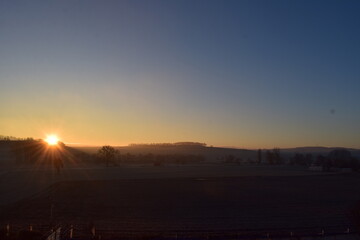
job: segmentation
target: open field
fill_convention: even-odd
[[[299,176],[321,174],[309,171],[303,168],[284,166],[250,166],[228,165],[219,164],[209,165],[169,165],[160,167],[146,166],[124,166],[112,168],[98,167],[65,168],[59,175],[51,168],[43,169],[35,167],[31,168],[16,169],[0,172],[0,189],[1,193],[0,204],[0,208],[9,204],[31,196],[43,190],[48,187],[53,183],[66,181],[99,180],[134,179],[189,178],[237,177],[252,176]]]
[[[101,229],[142,230],[162,231],[169,230],[195,230],[202,231],[219,229],[224,230],[239,229],[261,229],[315,227],[322,228],[338,226],[343,227],[353,227],[350,217],[350,212],[360,199],[360,176],[356,174],[334,175],[292,175],[270,174],[263,176],[254,175],[240,176],[206,176],[198,173],[198,177],[189,176],[185,177],[174,176],[170,178],[163,177],[156,179],[152,177],[106,180],[70,181],[57,183],[30,198],[7,206],[1,215],[1,223],[9,222],[43,224],[50,223],[50,207],[53,202],[53,220],[64,223],[85,224],[92,222]]]

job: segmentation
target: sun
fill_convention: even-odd
[[[49,145],[53,146],[58,144],[59,140],[57,136],[55,135],[48,135],[45,140]]]

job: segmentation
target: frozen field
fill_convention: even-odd
[[[123,168],[106,170],[102,169],[87,169],[69,170],[51,179],[48,172],[16,172],[20,177],[37,179],[39,183],[49,178],[53,181],[62,181],[23,200],[3,207],[1,221],[44,224],[50,222],[50,207],[53,202],[53,219],[64,223],[83,224],[93,222],[101,228],[136,230],[195,230],[204,231],[208,229],[253,229],[315,227],[352,226],[350,212],[360,199],[360,178],[358,174],[335,175],[314,175],[304,171],[281,167],[272,168],[260,167],[218,166],[194,167],[163,167]],[[2,179],[9,177],[15,175],[3,175]]]
[[[218,164],[216,165],[200,165],[194,166],[190,165],[180,166],[164,166],[160,167],[146,166],[124,166],[113,168],[69,168],[64,170],[58,174],[53,171],[48,169],[28,168],[6,171],[4,170],[0,172],[0,190],[1,194],[0,201],[0,208],[8,204],[33,195],[43,190],[52,184],[58,182],[66,181],[89,180],[135,179],[147,179],[170,178],[192,178],[225,177],[252,176],[298,176],[319,174],[300,168],[284,166],[278,166],[274,167],[266,166],[252,166],[222,165]]]

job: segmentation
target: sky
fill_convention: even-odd
[[[0,135],[43,138],[48,134],[57,134],[65,143],[89,145],[126,145],[130,143],[154,143],[188,141],[204,142],[209,145],[245,148],[261,148],[307,146],[338,146],[360,148],[360,2],[356,1],[256,0],[227,1],[195,0],[94,1],[90,0],[38,1],[0,0]]]

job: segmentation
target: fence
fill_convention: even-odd
[[[360,239],[359,233],[357,229],[344,226],[337,226],[322,228],[307,228],[285,229],[234,229],[212,230],[186,230],[156,231],[146,230],[130,231],[118,229],[107,229],[97,228],[93,225],[61,225],[53,226],[50,230],[49,226],[40,225],[36,226],[30,225],[25,228],[18,227],[7,224],[3,229],[4,234],[0,236],[0,240],[26,239],[27,240],[87,240],[91,239],[96,240],[113,240],[118,239],[141,240],[151,240],[155,239],[164,240],[234,240],[238,239],[261,240],[274,240],[278,239],[287,240],[311,240],[309,239],[339,240],[343,239],[345,240]],[[18,233],[26,231],[28,233],[22,235]]]

